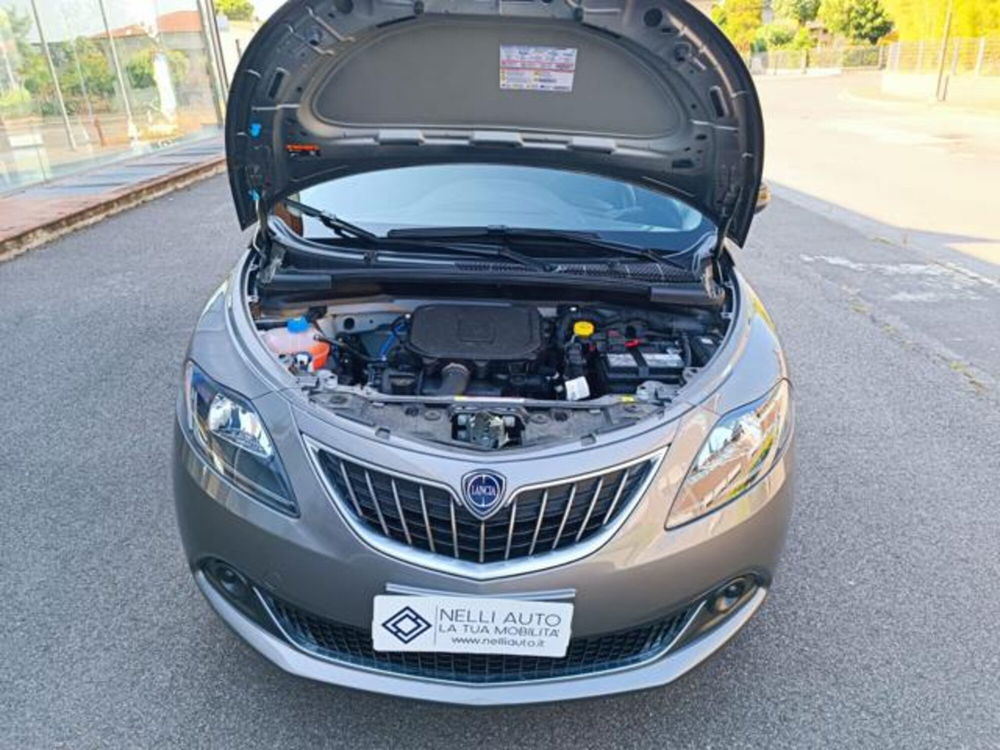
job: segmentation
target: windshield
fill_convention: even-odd
[[[689,248],[716,227],[698,211],[674,198],[621,181],[598,176],[545,168],[473,164],[404,167],[348,176],[300,191],[298,201],[324,210],[380,236],[393,229],[415,228],[500,226],[522,229],[539,229],[594,233],[606,239],[652,248],[677,251]],[[335,234],[316,218],[302,216],[302,235],[315,239],[328,238]]]

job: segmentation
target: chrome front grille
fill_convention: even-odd
[[[466,510],[449,488],[387,473],[319,448],[315,455],[339,505],[368,531],[424,551],[474,563],[491,563],[534,557],[587,541],[620,520],[646,485],[657,458],[647,457],[611,470],[548,485],[521,489],[494,515],[483,522]]]

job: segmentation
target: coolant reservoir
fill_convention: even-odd
[[[266,344],[270,350],[279,355],[286,355],[295,356],[306,353],[310,358],[309,370],[314,371],[323,367],[326,363],[330,350],[330,344],[314,339],[317,332],[305,317],[298,317],[288,320],[285,327],[272,329],[264,332],[263,337]]]

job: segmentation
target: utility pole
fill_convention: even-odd
[[[0,39],[0,54],[2,54],[9,89],[17,89],[20,85],[14,73],[7,48],[7,41],[4,39]]]
[[[39,39],[53,83],[67,139],[72,150],[77,150],[77,144],[72,129],[53,59],[44,33],[35,0],[31,0],[31,6]]]
[[[946,90],[942,90],[944,79],[945,61],[951,29],[953,12],[953,0],[949,0],[946,13],[943,35],[939,56],[939,62],[935,96],[938,101],[944,101],[946,94]]]
[[[215,94],[213,101],[220,124],[224,123],[229,80],[225,66],[223,51],[218,29],[216,12],[213,0],[196,0],[202,23],[203,32],[209,64],[210,80]]]
[[[121,93],[127,121],[127,128],[130,141],[134,142],[138,140],[138,130],[135,123],[122,68],[111,29],[108,20],[107,12],[105,7],[104,0],[97,0],[109,46],[109,50],[111,55]]]

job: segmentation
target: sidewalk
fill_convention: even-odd
[[[224,140],[218,135],[130,159],[126,159],[13,192],[0,195],[0,261],[13,257],[37,245],[198,180],[225,171]]]

